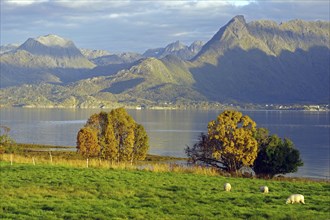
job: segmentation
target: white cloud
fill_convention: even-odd
[[[255,0],[228,0],[227,3],[238,7],[245,6],[255,2]]]
[[[187,10],[192,9],[190,10],[203,9],[207,9],[222,8],[230,6],[237,6],[235,7],[246,6],[256,1],[254,0],[185,0],[181,1],[155,1],[160,5],[168,9]]]
[[[196,1],[196,5],[195,3],[197,9],[201,9],[220,8],[228,6],[228,3],[225,1]]]
[[[179,32],[171,34],[171,36],[176,37],[186,36],[192,33],[190,32]]]
[[[20,6],[24,6],[33,4],[40,3],[48,2],[48,0],[2,0],[6,3]]]
[[[177,1],[173,0],[175,1],[155,1],[152,3],[168,8],[174,8],[187,6],[196,1]]]
[[[106,16],[103,17],[113,19],[118,19],[128,17],[133,16],[133,14],[127,13],[112,13]]]
[[[114,8],[121,7],[129,4],[131,2],[128,0],[110,0],[112,1],[106,0],[50,0],[53,2],[57,4],[61,5],[65,7],[72,8],[84,8],[88,7],[90,9],[96,9]]]

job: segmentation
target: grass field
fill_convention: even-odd
[[[1,187],[0,219],[330,219],[330,182],[302,181],[272,181],[259,179],[237,178],[168,172],[153,172],[141,170],[133,170],[94,168],[77,168],[68,166],[50,165],[15,164],[11,166],[9,162],[0,162]],[[285,205],[286,198],[293,193],[302,193],[305,197],[305,205],[301,204]],[[232,192],[223,192],[223,186],[224,182],[230,182],[233,188]],[[270,193],[265,195],[259,192],[259,186],[266,185],[270,188]]]

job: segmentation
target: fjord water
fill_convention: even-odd
[[[258,127],[265,127],[269,129],[271,134],[277,134],[282,138],[286,137],[292,140],[300,152],[305,165],[299,169],[295,176],[300,176],[322,178],[329,178],[329,159],[330,143],[329,139],[330,129],[330,112],[282,111],[246,111],[243,113],[248,115],[257,123]],[[8,109],[1,109],[0,116],[0,124],[11,128],[10,134],[18,143],[30,143],[69,146],[75,146],[77,132],[85,123],[88,118],[91,114],[100,112],[100,109],[32,109],[10,108]],[[184,149],[187,145],[192,146],[197,140],[200,133],[207,131],[207,123],[215,118],[222,111],[218,110],[129,110],[129,112],[137,122],[144,126],[150,138],[150,154],[164,155],[181,157],[185,157]]]

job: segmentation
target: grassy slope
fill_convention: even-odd
[[[0,219],[7,219],[155,219],[265,219],[269,218],[278,219],[330,219],[329,196],[330,184],[322,182],[287,182],[250,179],[205,176],[201,175],[173,173],[157,173],[153,172],[87,168],[73,168],[60,166],[42,165],[23,165],[15,164],[11,167],[9,163],[1,162],[1,188]],[[306,205],[298,204],[286,205],[285,200],[292,193],[301,193],[305,195]],[[271,192],[267,195],[261,194],[257,189],[262,185],[268,185]],[[233,192],[224,192],[222,188],[225,182],[230,182],[233,188]]]

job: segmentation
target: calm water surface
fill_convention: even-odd
[[[248,115],[256,122],[259,127],[265,127],[269,129],[272,134],[277,134],[282,138],[286,137],[292,140],[300,151],[304,164],[295,175],[308,177],[329,178],[329,149],[330,119],[329,112],[276,111],[245,111],[244,113]],[[91,114],[99,112],[101,110],[91,109],[32,109],[12,108],[10,109],[1,109],[0,114],[0,124],[5,125],[11,128],[11,135],[17,142],[26,143],[32,143],[69,146],[75,146],[77,132],[85,123]],[[222,111],[206,110],[129,110],[129,112],[137,122],[142,124],[145,128],[150,138],[150,149],[149,153],[153,154],[185,157],[184,149],[187,145],[192,146],[197,140],[199,134],[206,131],[208,122],[214,119]]]

